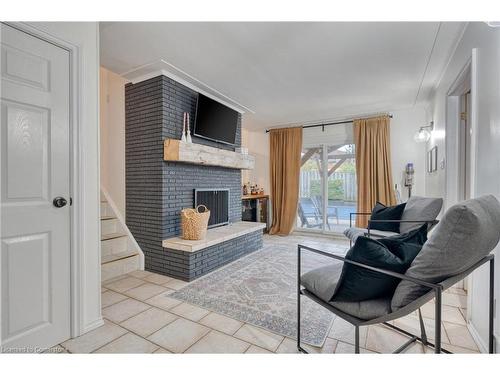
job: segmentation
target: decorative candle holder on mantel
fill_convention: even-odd
[[[187,114],[186,127],[187,131],[186,138],[187,143],[192,143],[192,140],[190,132],[190,115],[189,113],[185,113]]]
[[[185,132],[186,124],[186,118],[187,112],[184,112],[183,115],[183,125],[181,138],[181,142],[186,142],[186,136]]]

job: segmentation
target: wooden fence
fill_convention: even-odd
[[[334,172],[328,179],[329,181],[336,180],[341,180],[343,189],[343,201],[356,201],[357,194],[356,181],[356,174],[353,172]],[[316,181],[320,184],[321,182],[321,177],[319,172],[315,170],[309,171],[301,171],[300,176],[300,197],[311,197],[311,182]]]

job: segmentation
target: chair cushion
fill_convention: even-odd
[[[500,204],[494,196],[489,195],[465,201],[451,207],[445,214],[420,252],[414,260],[406,275],[429,282],[438,283],[447,278],[465,271],[491,252],[498,243],[500,236]],[[396,290],[392,299],[391,306],[394,311],[406,305],[426,293],[429,289],[408,281],[401,281]]]
[[[345,258],[354,261],[371,266],[399,273],[405,273],[408,268],[421,249],[427,238],[427,228],[425,224],[419,229],[406,234],[377,240],[366,237],[358,237],[354,245],[347,253]],[[374,271],[362,268],[345,262],[333,296],[332,301],[355,302],[392,296],[400,280],[396,278]]]
[[[381,299],[376,299],[358,302],[330,302],[330,305],[345,313],[358,318],[362,320],[369,320],[377,318],[381,316],[389,314],[391,311],[390,307],[391,303],[391,298],[383,298]]]
[[[404,203],[394,206],[386,206],[379,202],[378,201],[373,209],[370,220],[400,220],[404,211],[406,203]],[[383,231],[399,232],[400,222],[383,222],[373,223],[373,222],[369,224],[370,229],[375,229]]]
[[[360,236],[364,236],[364,234],[368,232],[366,228],[351,227],[344,230],[344,235],[348,238],[353,242],[355,242],[358,237]],[[379,238],[384,237],[395,236],[399,234],[398,232],[383,231],[372,229],[370,229],[370,234],[372,237]]]
[[[326,266],[317,268],[305,273],[301,277],[301,284],[309,291],[324,301],[329,302],[334,294],[339,279],[342,271],[343,263],[339,262]]]
[[[407,201],[402,215],[401,220],[426,220],[431,221],[436,219],[440,212],[443,204],[443,198],[428,198],[415,196],[411,196]],[[400,223],[399,233],[407,233],[420,227],[423,223]]]

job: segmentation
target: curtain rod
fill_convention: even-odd
[[[351,123],[355,120],[353,119],[349,120],[345,120],[336,122],[322,123],[315,124],[302,126],[303,129],[308,128],[323,127],[333,125],[346,124]],[[389,118],[393,118],[393,115],[389,114],[388,116]],[[269,133],[271,129],[266,129],[266,133]]]

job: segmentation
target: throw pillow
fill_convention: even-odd
[[[407,201],[401,220],[435,220],[440,212],[443,204],[443,198],[428,198],[415,196],[411,196]],[[420,227],[423,223],[413,222],[400,223],[400,229],[399,233],[407,233]]]
[[[386,206],[379,202],[378,201],[373,209],[370,220],[401,220],[406,204],[407,203],[403,203],[395,206]],[[400,226],[400,222],[372,222],[369,226],[370,229],[374,229],[384,231],[395,232],[399,233]]]
[[[375,267],[403,274],[407,270],[427,239],[427,228],[425,224],[418,229],[406,234],[378,240],[362,236],[357,239],[354,245],[346,254],[347,259]],[[345,302],[356,302],[373,299],[392,296],[397,286],[401,280],[397,278],[374,271],[362,268],[345,262],[332,301]]]

